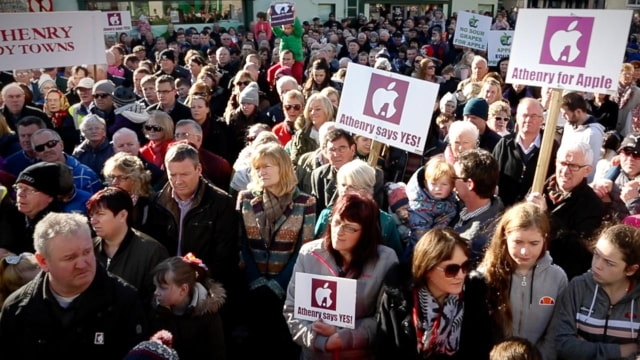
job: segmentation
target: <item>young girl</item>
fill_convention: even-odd
[[[226,296],[225,291],[220,284],[215,282],[209,277],[207,268],[201,260],[190,253],[183,257],[177,256],[171,257],[158,264],[153,272],[155,289],[154,310],[151,317],[151,328],[152,332],[164,329],[174,334],[174,348],[182,359],[225,359],[225,353],[223,329],[219,311],[223,304]]]
[[[549,325],[558,296],[567,286],[567,278],[563,270],[558,266],[553,264],[547,248],[550,225],[546,213],[537,206],[530,203],[519,203],[507,210],[501,218],[485,256],[479,267],[479,272],[483,274],[488,288],[488,304],[497,335],[501,337],[498,341],[510,336],[516,336],[525,338],[535,345],[543,355],[543,359],[556,359],[555,346]]]
[[[295,7],[293,7],[292,11],[294,15],[294,21],[293,25],[284,25],[281,27],[272,27],[272,31],[275,36],[280,39],[279,52],[286,50],[290,50],[293,54],[295,62],[292,68],[292,74],[299,84],[302,84],[302,80],[304,68],[304,55],[302,42],[303,28],[299,18],[295,16]],[[271,6],[268,11],[269,16],[271,16]]]
[[[330,69],[328,64],[324,58],[321,58],[314,61],[311,66],[309,70],[309,76],[303,87],[303,94],[305,98],[309,98],[312,93],[319,92],[325,88],[330,87],[337,88],[339,85],[331,80],[331,76]]]
[[[34,255],[30,253],[24,253],[17,255],[7,254],[0,258],[0,309],[8,296],[15,291],[34,278],[40,271]]]
[[[409,244],[403,257],[405,261],[409,261],[415,244],[430,228],[443,228],[448,226],[456,215],[457,211],[455,196],[453,192],[455,173],[454,167],[441,157],[434,157],[423,167],[417,170],[408,182],[406,190],[409,201],[409,227],[411,231]]]

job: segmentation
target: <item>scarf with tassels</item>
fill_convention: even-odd
[[[283,214],[286,209],[292,202],[292,192],[285,194],[281,196],[277,196],[267,190],[263,190],[263,206],[264,210],[263,215],[258,218],[258,221],[262,238],[268,247],[271,242],[276,223]]]

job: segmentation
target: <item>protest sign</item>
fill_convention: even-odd
[[[103,12],[104,32],[127,32],[132,29],[130,11],[107,11]]]
[[[280,2],[276,3],[272,3],[270,6],[271,11],[270,16],[270,22],[272,26],[276,26],[289,25],[294,23],[294,14],[293,9],[295,4],[291,2]]]
[[[604,93],[612,94],[616,90],[621,66],[623,61],[627,37],[632,14],[632,10],[592,10],[562,9],[522,9],[518,15],[518,22],[514,36],[506,82],[527,85],[548,87],[560,89]],[[540,34],[540,36],[531,36],[531,34]]]
[[[326,276],[298,272],[295,275],[295,290],[294,317],[300,319],[312,321],[321,320],[326,323],[332,325],[351,329],[355,328],[355,312],[357,281],[354,279]]]
[[[496,66],[501,58],[509,57],[513,38],[514,31],[506,30],[490,30],[488,38],[488,66]]]
[[[394,147],[418,154],[423,153],[427,135],[431,121],[432,113],[439,88],[438,84],[353,63],[349,63],[336,120],[336,126],[351,132]]]
[[[483,51],[487,51],[487,37],[491,26],[492,18],[490,17],[463,11],[458,14],[454,38],[454,45],[464,46],[469,48]]]
[[[79,12],[23,13],[8,13],[0,14],[0,67],[4,70],[67,66],[83,64],[101,64],[106,63],[102,13],[98,11],[83,11]]]

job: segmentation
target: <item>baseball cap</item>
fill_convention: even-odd
[[[95,83],[93,79],[88,77],[85,77],[80,80],[76,86],[76,88],[82,88],[89,89],[93,89],[93,87]]]

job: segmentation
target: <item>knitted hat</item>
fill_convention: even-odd
[[[47,74],[41,74],[41,75],[38,81],[38,87],[41,91],[43,86],[46,82],[52,82],[55,86],[55,82],[51,76]]]
[[[94,84],[92,92],[94,94],[98,91],[100,91],[106,93],[110,95],[115,91],[115,85],[112,81],[108,80],[100,80]]]
[[[136,101],[136,97],[131,88],[122,86],[117,86],[112,94],[113,100],[117,107],[121,107]]]
[[[151,340],[142,342],[135,346],[124,358],[124,360],[146,359],[153,360],[178,360],[179,357],[176,351],[171,347],[173,339],[171,333],[165,330],[162,330],[152,336]]]
[[[95,84],[94,80],[92,78],[86,77],[80,80],[76,86],[76,88],[93,89],[93,87]]]
[[[454,107],[457,106],[457,102],[456,98],[452,93],[448,92],[447,93],[443,95],[439,103],[441,111],[444,109],[445,105],[450,102],[454,104]]]
[[[59,178],[60,171],[58,163],[45,162],[41,162],[32,165],[23,170],[17,177],[16,184],[22,183],[28,185],[41,192],[52,197],[56,197],[59,193],[59,182],[55,180]]]
[[[463,112],[463,116],[468,115],[473,115],[485,120],[487,120],[488,116],[488,110],[489,106],[485,99],[481,98],[473,98],[468,100],[464,108]]]
[[[240,104],[247,103],[253,104],[257,106],[259,105],[259,88],[256,82],[252,82],[244,88],[240,94],[239,99]]]
[[[410,204],[406,192],[406,185],[401,182],[398,183],[388,182],[384,185],[387,192],[390,209],[393,212],[397,211],[401,207]]]

